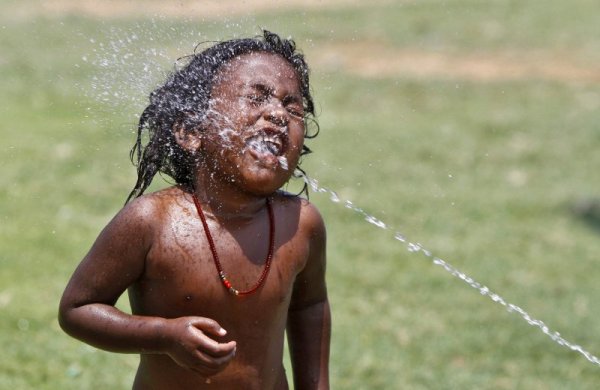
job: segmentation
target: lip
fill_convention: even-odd
[[[279,163],[278,157],[273,154],[269,152],[263,153],[253,148],[248,148],[248,152],[258,163],[260,165],[270,168],[275,168]]]
[[[256,157],[263,157],[266,155],[270,155],[276,157],[274,158],[280,157],[285,155],[288,147],[288,143],[287,132],[283,129],[275,127],[269,126],[265,126],[255,131],[251,132],[248,136],[244,138],[244,143],[249,151]],[[275,138],[279,147],[278,153],[266,152],[262,152],[253,147],[250,147],[251,140],[258,137],[269,138]]]

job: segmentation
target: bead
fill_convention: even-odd
[[[239,291],[232,287],[232,285],[227,278],[222,268],[215,245],[199,201],[194,193],[192,193],[193,200],[202,223],[205,233],[208,242],[213,256],[213,260],[223,284],[231,293],[237,296],[242,295],[248,295],[255,292],[257,290],[263,285],[270,269],[274,250],[275,232],[274,215],[271,203],[270,198],[266,199],[267,210],[268,210],[270,226],[269,227],[269,247],[267,256],[265,262],[264,268],[257,282],[253,287],[246,291]]]

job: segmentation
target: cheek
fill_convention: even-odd
[[[215,129],[223,129],[240,130],[247,125],[246,123],[251,115],[251,112],[246,105],[238,100],[230,100],[220,99],[218,100],[214,100],[212,105],[209,106],[209,122]]]
[[[304,141],[304,126],[299,125],[292,128],[290,128],[289,138],[290,144],[290,150],[294,152],[299,154],[302,150],[303,145]]]
[[[240,138],[238,133],[234,130],[229,127],[226,127],[221,129],[218,133],[218,138],[220,145],[223,149],[232,149],[236,145],[240,143]]]
[[[209,119],[207,132],[211,134],[210,137],[215,145],[215,147],[221,149],[223,154],[224,152],[230,153],[233,151],[244,147],[242,137],[244,130],[247,126],[243,117],[239,113],[237,109],[231,109],[227,110],[221,109],[223,107],[215,107],[212,111]]]

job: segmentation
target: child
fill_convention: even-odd
[[[63,329],[72,336],[107,351],[141,354],[134,389],[288,389],[288,384],[282,362],[285,331],[288,337],[295,389],[327,389],[330,330],[330,314],[325,281],[325,228],[317,209],[307,201],[279,190],[290,178],[305,152],[306,120],[314,117],[314,107],[309,89],[308,68],[301,54],[296,52],[294,43],[265,30],[261,38],[225,41],[192,56],[188,65],[172,74],[165,84],[150,95],[150,104],[142,114],[132,158],[137,154],[138,180],[125,206],[107,226],[73,274],[60,303],[59,321]],[[142,197],[157,171],[167,174],[177,182],[175,186]],[[122,313],[113,305],[127,288],[133,314]],[[142,143],[144,129],[150,133],[147,145]]]

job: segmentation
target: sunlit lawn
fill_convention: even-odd
[[[328,281],[334,317],[331,368],[334,389],[430,389],[451,388],[596,389],[600,369],[575,352],[559,346],[514,313],[510,313],[417,253],[412,255],[392,234],[397,230],[448,262],[594,354],[600,354],[599,282],[600,215],[574,213],[572,208],[582,200],[600,198],[600,125],[600,78],[586,82],[538,77],[480,81],[450,74],[422,76],[407,73],[370,77],[317,60],[323,66],[313,68],[313,91],[319,107],[320,135],[309,144],[314,151],[303,163],[309,174],[393,228],[383,232],[324,195],[310,194],[327,221],[329,239]],[[399,50],[407,48],[453,56],[507,52],[565,53],[560,59],[594,69],[600,69],[600,18],[595,1],[455,1],[392,2],[375,2],[372,6],[277,11],[208,21],[136,17],[113,20],[72,15],[61,17],[10,16],[14,0],[0,4],[0,174],[4,182],[0,194],[0,346],[0,388],[30,389],[128,388],[131,384],[138,357],[100,352],[64,335],[55,321],[58,299],[70,274],[103,226],[119,210],[134,181],[128,158],[136,117],[148,91],[163,75],[153,72],[154,81],[128,80],[127,72],[99,67],[93,60],[111,55],[110,41],[137,33],[136,59],[122,66],[143,66],[146,58],[169,70],[169,60],[145,54],[143,48],[156,48],[174,59],[191,51],[197,41],[257,34],[259,25],[295,37],[309,58],[323,58],[322,47],[365,42]],[[103,91],[127,95],[101,102]],[[102,85],[90,88],[95,75]]]

